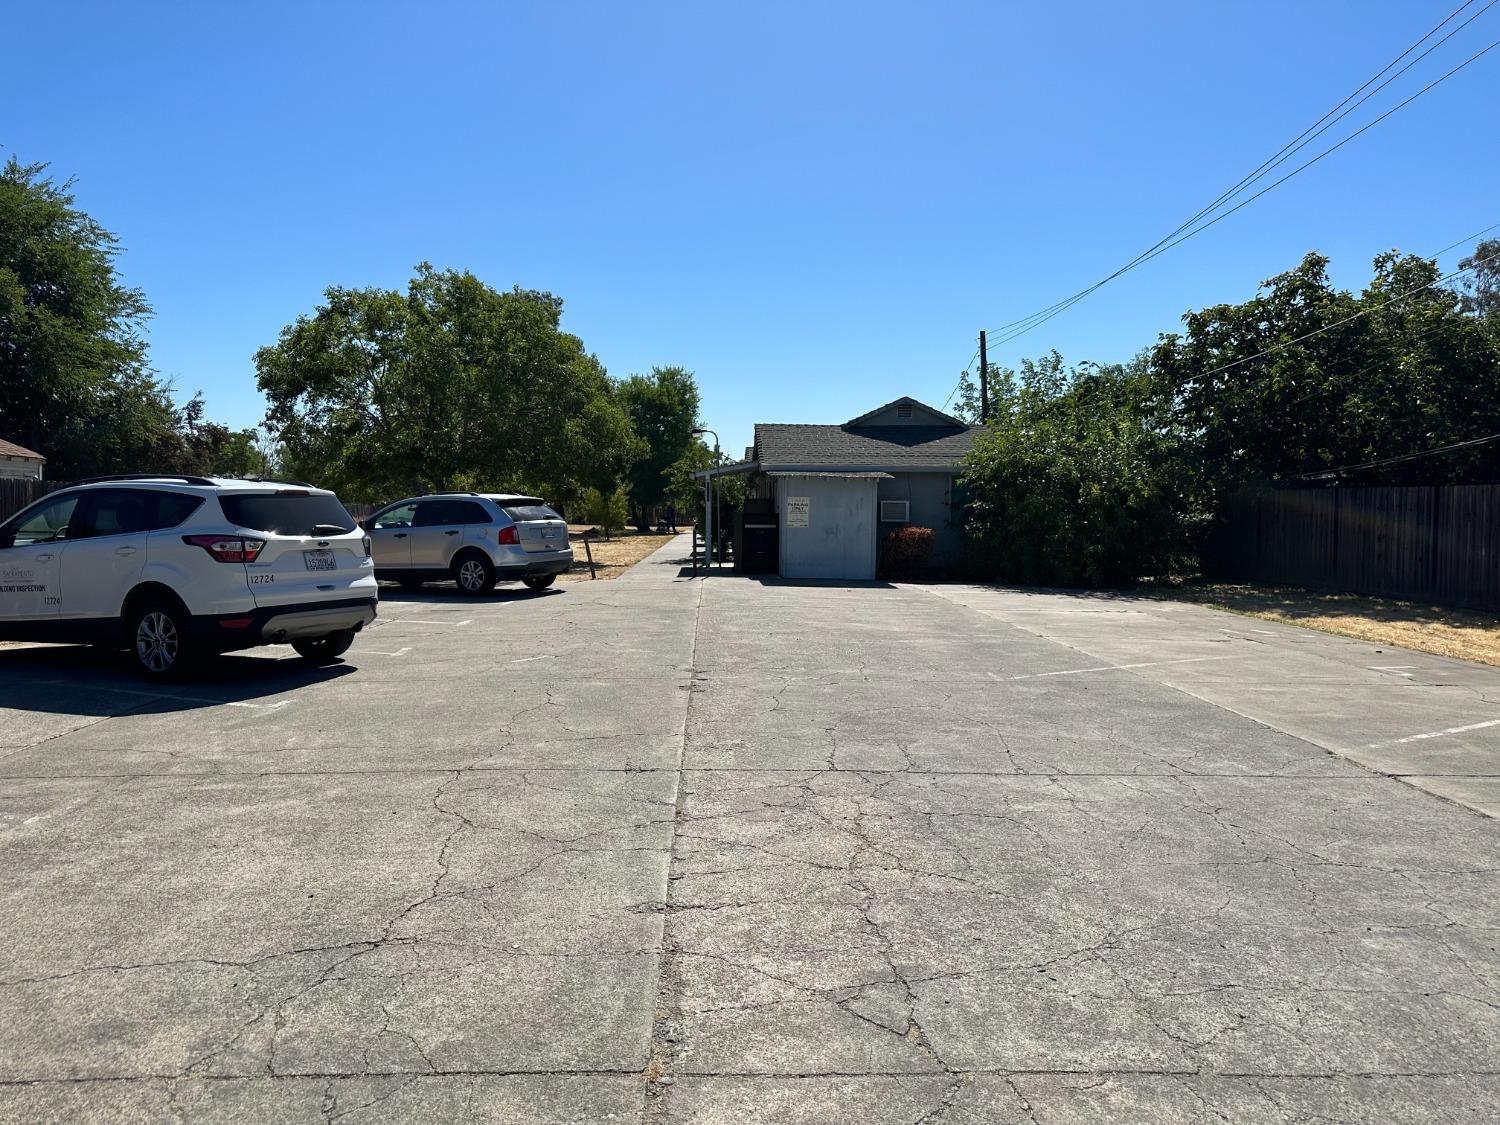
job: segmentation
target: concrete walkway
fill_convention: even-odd
[[[392,596],[342,668],[314,672],[268,655],[228,658],[194,684],[146,688],[94,655],[61,649],[0,651],[0,1121],[684,1122],[1489,1121],[1500,1117],[1500,821],[1495,821],[1497,671],[1325,637],[1187,606],[958,587],[838,587],[684,575],[685,537],[619,580],[471,602],[439,590]]]

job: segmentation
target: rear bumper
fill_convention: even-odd
[[[357,631],[376,619],[376,598],[357,598],[302,605],[264,606],[245,614],[195,618],[194,627],[198,640],[207,647],[223,651],[318,637],[351,628]]]
[[[497,567],[497,576],[499,580],[519,580],[526,577],[559,574],[569,569],[573,561],[571,555],[562,557],[529,563],[523,566],[507,566]]]

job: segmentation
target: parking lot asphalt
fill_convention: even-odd
[[[825,586],[683,573],[681,539],[619,580],[468,601],[443,588],[390,596],[342,665],[313,670],[276,648],[209,661],[194,680],[158,689],[88,649],[0,648],[0,1121],[735,1122],[1495,1121],[1500,1106],[1500,671],[1165,602],[955,586]]]

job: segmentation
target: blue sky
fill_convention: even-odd
[[[1460,0],[1027,3],[150,4],[31,3],[9,13],[0,150],[76,178],[80,204],[123,238],[122,274],[153,302],[152,361],[184,397],[201,388],[212,416],[238,426],[262,419],[251,354],[335,284],[401,287],[418,261],[470,269],[494,286],[546,288],[565,298],[564,323],[618,376],[675,363],[698,373],[705,420],[738,452],[756,421],[839,422],[904,393],[940,405],[975,350],[975,334],[1035,311],[1110,272],[1256,166],[1455,8]],[[998,364],[1056,347],[1068,360],[1124,360],[1195,307],[1245,297],[1312,247],[1332,255],[1338,282],[1361,285],[1374,254],[1391,246],[1427,253],[1500,219],[1499,48],[1375,129],[1227,220],[990,356]],[[1348,121],[1359,125],[1500,35],[1497,7]]]

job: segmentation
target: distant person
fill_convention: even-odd
[[[669,503],[666,512],[666,520],[670,528],[670,532],[673,534],[678,534],[677,519],[677,512],[674,504]]]

